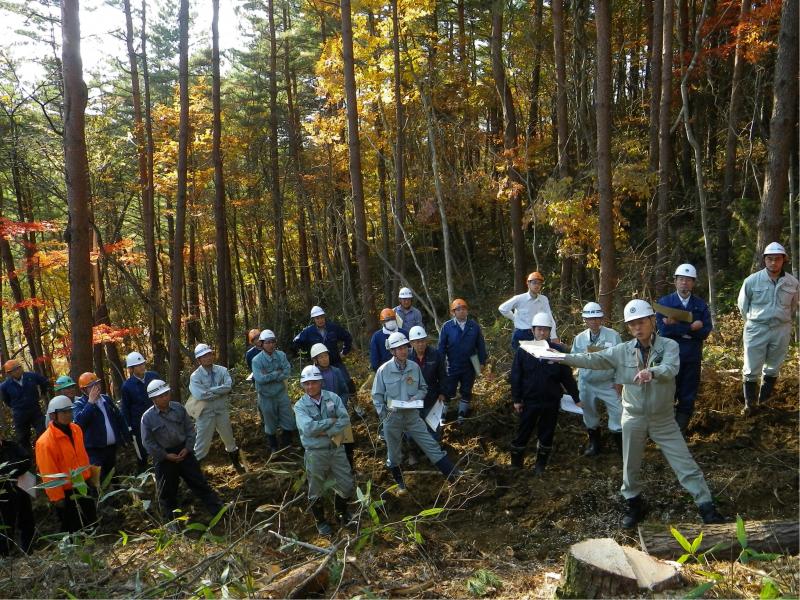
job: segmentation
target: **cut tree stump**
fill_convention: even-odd
[[[329,582],[329,569],[324,569],[315,576],[315,572],[320,565],[320,561],[315,561],[301,566],[290,571],[280,579],[272,582],[256,592],[256,597],[267,598],[290,598],[294,597],[305,598],[312,594],[318,594],[324,592]],[[298,586],[302,586],[299,590],[295,590]]]
[[[679,572],[675,567],[648,555],[634,548],[620,546],[617,542],[609,538],[588,539],[571,546],[566,557],[563,582],[555,594],[560,598],[604,598],[634,596],[643,591],[657,591],[682,586],[682,581]]]
[[[751,521],[745,523],[748,546],[757,551],[794,555],[798,554],[800,543],[800,524],[795,521]],[[736,537],[736,523],[716,525],[690,524],[675,525],[676,529],[691,543],[702,531],[703,537],[698,553],[706,551],[718,543],[726,543],[725,547],[713,555],[718,560],[737,560],[742,548]],[[641,548],[650,555],[666,558],[676,559],[685,552],[672,534],[668,525],[642,524],[639,528]]]

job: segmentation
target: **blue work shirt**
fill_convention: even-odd
[[[252,365],[253,359],[263,350],[260,348],[255,346],[251,346],[247,351],[245,355],[246,363],[248,368],[252,373]]]
[[[301,331],[293,340],[293,344],[300,350],[307,353],[315,343],[321,343],[325,345],[328,350],[331,364],[338,365],[342,362],[341,356],[347,355],[350,351],[352,347],[352,336],[346,329],[332,321],[327,321],[324,330],[324,334],[321,334],[318,328],[313,323]],[[341,354],[339,348],[339,343],[343,343]]]
[[[474,319],[467,319],[463,331],[455,318],[445,322],[441,330],[438,349],[447,357],[448,374],[460,373],[466,369],[474,369],[469,358],[477,353],[479,363],[485,366],[487,359],[487,353],[484,338],[480,327]]]
[[[0,394],[4,403],[11,409],[13,414],[20,415],[36,411],[41,412],[40,393],[47,395],[50,385],[50,381],[40,374],[33,372],[24,372],[19,381],[8,376],[0,386]]]
[[[664,316],[656,312],[656,318],[658,331],[661,336],[672,339],[679,344],[679,354],[681,362],[701,362],[702,356],[703,341],[708,337],[712,330],[711,316],[707,304],[700,298],[691,293],[686,306],[684,306],[677,292],[672,293],[659,299],[658,304],[669,308],[690,311],[692,315],[693,321],[702,321],[703,327],[695,331],[690,328],[691,323],[680,322],[669,325],[664,324]]]
[[[120,409],[123,417],[129,429],[136,435],[140,436],[140,429],[141,419],[143,415],[153,404],[147,393],[147,385],[155,379],[160,379],[159,373],[153,371],[146,371],[142,380],[133,375],[123,382],[121,389],[121,394]]]
[[[400,322],[402,320],[402,328],[408,331],[415,326],[423,326],[422,318],[422,314],[416,307],[412,306],[406,311],[400,304],[393,309]]]

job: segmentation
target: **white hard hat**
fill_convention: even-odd
[[[72,400],[68,397],[64,395],[57,395],[51,399],[48,405],[47,410],[48,415],[62,411],[67,409],[71,409],[73,406]]]
[[[425,330],[422,326],[413,326],[409,332],[409,341],[414,341],[428,338]]]
[[[770,242],[765,248],[763,252],[764,255],[781,254],[787,257],[787,253],[785,249],[780,243],[776,242]]]
[[[329,353],[329,351],[325,344],[321,343],[316,343],[311,346],[310,352],[310,357],[313,359],[323,353]]]
[[[201,343],[195,346],[194,353],[196,360],[203,356],[213,352],[210,346],[204,343]]]
[[[311,309],[310,313],[310,317],[313,318],[325,315],[325,311],[319,306],[313,306]]]
[[[395,349],[407,345],[409,341],[403,333],[399,332],[395,332],[390,334],[386,342],[386,347],[389,349]]]
[[[144,356],[138,352],[132,352],[127,355],[126,360],[126,367],[130,368],[146,363]]]
[[[627,303],[624,309],[624,322],[628,322],[645,317],[654,315],[655,314],[651,305],[647,301],[640,299],[633,299]]]
[[[694,266],[690,264],[680,264],[677,268],[673,276],[679,276],[690,277],[696,279],[698,275]]]
[[[300,377],[300,384],[310,381],[319,381],[324,379],[318,367],[314,365],[310,365],[303,368]]]
[[[548,313],[540,312],[535,314],[533,318],[531,324],[533,328],[538,326],[543,327],[553,328],[553,321],[551,317]]]
[[[276,336],[272,330],[266,329],[259,334],[259,341],[276,340]]]
[[[413,298],[413,294],[411,290],[411,289],[404,287],[399,290],[398,298],[401,299],[409,299]]]
[[[602,308],[600,304],[595,302],[589,302],[582,308],[582,318],[593,318],[604,317],[604,313]]]
[[[149,398],[155,398],[164,394],[170,391],[170,387],[165,381],[158,379],[154,379],[148,384],[147,389],[147,393]]]

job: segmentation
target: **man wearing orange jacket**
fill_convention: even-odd
[[[84,446],[82,429],[72,421],[72,401],[66,396],[60,395],[54,397],[49,403],[47,411],[48,424],[43,434],[37,439],[35,448],[36,460],[40,476],[45,483],[59,481],[63,484],[45,488],[45,492],[55,507],[61,524],[61,531],[73,533],[97,521],[95,502],[92,497],[77,493],[75,487],[85,487],[92,474],[88,455]],[[78,474],[74,472],[83,468]]]

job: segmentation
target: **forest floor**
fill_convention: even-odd
[[[610,537],[625,545],[638,546],[638,538],[621,529],[621,458],[607,444],[599,458],[582,457],[585,433],[580,416],[561,413],[551,462],[542,478],[532,475],[532,450],[523,471],[510,468],[508,449],[517,422],[508,405],[508,351],[499,351],[490,366],[494,377],[479,379],[476,388],[476,414],[461,426],[447,425],[444,440],[451,458],[460,460],[466,474],[451,487],[423,457],[419,465],[405,468],[409,495],[397,498],[383,464],[386,449],[377,439],[377,422],[366,391],[360,392],[356,404],[364,411],[361,419],[351,407],[357,441],[355,479],[363,497],[359,528],[338,530],[331,539],[319,537],[305,503],[302,461],[288,454],[268,457],[256,414],[254,393],[245,381],[236,387],[233,414],[236,435],[245,456],[248,473],[238,476],[228,463],[218,438],[204,470],[225,501],[233,503],[230,514],[204,534],[208,517],[184,491],[184,534],[169,533],[142,501],[152,497],[152,480],[140,487],[130,477],[119,485],[142,488],[142,495],[123,491],[102,502],[100,530],[69,544],[57,535],[40,544],[33,556],[0,562],[0,597],[110,597],[261,596],[273,576],[305,562],[316,566],[325,554],[287,541],[286,537],[338,551],[328,563],[330,582],[321,597],[552,597],[562,572],[564,555],[570,544],[592,537]],[[708,347],[701,391],[687,440],[724,514],[741,516],[745,521],[798,518],[798,390],[796,349],[792,350],[773,400],[749,419],[740,417],[740,373],[731,363],[740,352],[724,334]],[[700,522],[693,503],[677,481],[657,447],[649,443],[642,474],[650,511],[648,522],[668,525]],[[711,563],[705,570],[717,570],[722,579],[705,597],[758,597],[767,574],[784,595],[796,598],[800,591],[796,556],[751,566]],[[55,515],[39,497],[36,510],[41,531],[54,531]],[[686,587],[668,595],[681,598],[707,577],[687,568]],[[355,377],[366,375],[364,357],[349,360]]]

